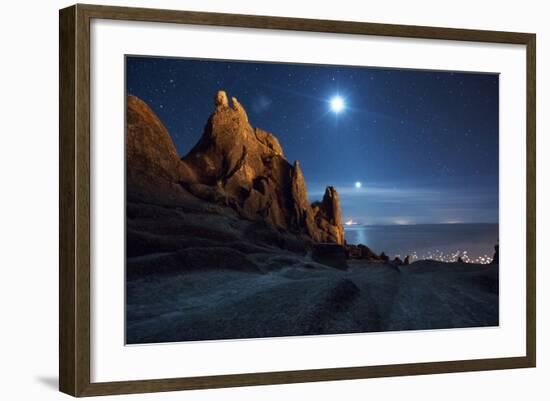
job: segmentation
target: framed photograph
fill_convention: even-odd
[[[536,359],[535,276],[535,34],[85,5],[76,5],[60,11],[60,390],[74,396],[85,396],[534,367]]]

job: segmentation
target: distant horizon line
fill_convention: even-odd
[[[451,223],[441,222],[439,223],[418,223],[396,224],[385,224],[379,223],[381,224],[358,223],[350,224],[348,225],[344,224],[344,227],[358,227],[371,226],[369,227],[376,226],[409,226],[432,225],[474,225],[487,224],[485,225],[492,224],[499,224],[499,222],[461,222]]]

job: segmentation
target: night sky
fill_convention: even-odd
[[[319,200],[327,185],[335,186],[340,195],[344,218],[363,224],[397,224],[498,222],[498,117],[499,75],[354,67],[139,57],[127,57],[127,92],[143,99],[156,113],[168,129],[181,156],[185,155],[200,138],[206,121],[214,109],[214,95],[220,89],[237,98],[247,111],[251,125],[272,133],[278,138],[289,161],[299,160],[306,180],[310,201]],[[332,102],[338,96],[344,107],[337,113]]]

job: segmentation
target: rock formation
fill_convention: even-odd
[[[295,232],[306,234],[316,242],[328,242],[343,244],[343,229],[339,201],[335,188],[328,187],[321,207],[314,210],[309,203],[305,181],[299,163],[290,164],[285,158],[281,147],[275,136],[263,130],[251,127],[246,112],[237,99],[232,98],[230,106],[226,93],[220,90],[215,97],[215,109],[207,123],[202,136],[197,144],[182,160],[183,164],[194,172],[189,177],[197,177],[197,180],[181,181],[195,196],[212,201],[212,196],[204,196],[204,185],[210,187],[219,195],[213,199],[221,199],[229,206],[235,209],[242,217],[253,220],[260,219],[272,225]]]
[[[188,177],[193,173],[182,164],[177,154],[176,149],[166,128],[147,104],[138,98],[131,95],[127,97],[126,158],[127,197],[130,202],[136,200],[166,204],[177,203],[178,199],[186,195],[178,183],[184,176]]]
[[[381,258],[377,255],[368,247],[362,244],[355,245],[353,244],[346,244],[345,246],[346,250],[346,254],[348,259],[360,259],[377,262],[381,261]]]
[[[337,244],[332,243],[328,244],[324,243],[322,244],[315,244],[313,247],[311,256],[313,260],[319,263],[343,270],[348,268],[345,248]]]
[[[261,220],[273,226],[310,237],[314,242],[344,244],[344,236],[341,212],[338,194],[333,187],[328,187],[321,202],[317,202],[313,208],[309,201],[304,177],[298,162],[290,163],[285,159],[282,147],[274,135],[250,125],[246,112],[237,99],[232,98],[230,103],[224,90],[215,94],[215,108],[208,120],[200,139],[187,155],[179,159],[167,130],[144,102],[133,96],[128,97],[127,154],[128,174],[128,192],[137,193],[147,199],[166,198],[177,199],[181,192],[192,194],[196,197],[232,208],[242,217],[251,220]]]
[[[395,265],[402,265],[404,264],[402,260],[397,256],[393,259],[392,263]]]
[[[344,231],[342,221],[341,211],[338,193],[336,191],[332,185],[326,188],[322,202],[314,205],[313,211],[317,225],[325,234],[325,242],[334,242],[340,244],[344,244]]]

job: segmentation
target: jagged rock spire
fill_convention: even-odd
[[[226,108],[230,107],[228,105],[228,100],[226,92],[222,90],[221,90],[217,92],[215,98],[215,104],[216,108],[219,107]]]
[[[260,129],[251,127],[246,111],[236,98],[232,96],[230,108],[227,93],[221,89],[214,97],[214,111],[208,120],[201,138],[189,153],[180,160],[174,157],[174,147],[164,128],[159,131],[164,138],[159,143],[164,144],[166,136],[172,146],[165,145],[169,162],[163,161],[161,155],[153,152],[155,156],[150,162],[167,168],[166,176],[176,185],[183,187],[199,198],[233,208],[244,218],[262,220],[269,224],[309,236],[314,242],[329,242],[341,244],[344,242],[340,206],[336,190],[332,187],[328,187],[322,202],[314,207],[309,203],[305,181],[299,162],[290,163],[285,159],[281,145],[274,135]],[[140,124],[146,127],[149,121],[142,121]],[[157,118],[148,118],[156,124]],[[149,146],[154,146],[155,141],[151,140]]]

